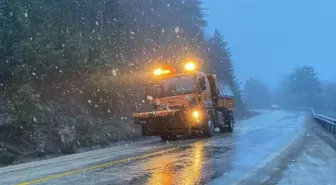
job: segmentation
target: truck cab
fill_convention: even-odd
[[[140,124],[142,128],[142,136],[160,136],[164,141],[170,138],[174,138],[179,135],[183,135],[191,133],[200,133],[206,136],[211,137],[215,128],[219,127],[222,132],[225,128],[229,128],[229,132],[233,130],[232,122],[233,122],[232,112],[233,106],[233,97],[222,97],[222,88],[216,79],[216,75],[195,71],[189,71],[181,73],[172,73],[171,70],[165,69],[158,69],[153,72],[154,76],[150,86],[151,87],[148,93],[148,97],[153,105],[153,111],[149,112],[136,113],[132,116],[135,124]],[[189,64],[189,68],[193,68],[191,64]],[[188,68],[188,64],[184,67]]]

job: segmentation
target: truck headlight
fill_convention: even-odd
[[[193,114],[194,119],[195,118],[199,118],[199,116],[200,116],[198,111],[194,111]]]

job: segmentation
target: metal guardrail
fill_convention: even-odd
[[[302,110],[306,110],[311,112],[313,117],[314,117],[315,121],[319,123],[323,128],[330,132],[334,135],[336,136],[336,119],[325,116],[321,114],[317,114],[314,109],[310,108],[302,107],[291,107],[287,109]]]
[[[321,126],[330,132],[334,135],[336,136],[336,119],[331,118],[320,114],[316,114],[314,110],[312,108],[311,110],[313,115],[316,121],[320,124],[321,124]]]

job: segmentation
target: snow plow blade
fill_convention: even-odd
[[[138,124],[142,126],[142,135],[145,136],[157,136],[172,135],[176,135],[185,134],[188,130],[189,132],[189,127],[185,119],[185,116],[183,116],[183,111],[177,110],[167,110],[165,111],[159,111],[149,112],[137,113],[133,114],[133,119],[135,124]]]

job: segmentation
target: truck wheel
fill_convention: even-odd
[[[208,118],[204,124],[203,130],[202,130],[204,135],[207,137],[212,137],[213,135],[214,128],[214,124],[212,120]]]
[[[142,136],[146,136],[148,134],[146,134],[144,125],[141,125],[141,132]]]
[[[227,128],[229,132],[233,132],[234,128],[234,121],[232,115],[230,115],[229,119],[227,125],[228,123],[228,127]]]
[[[177,138],[177,136],[173,135],[169,136],[160,136],[162,141],[168,141],[173,140]]]

